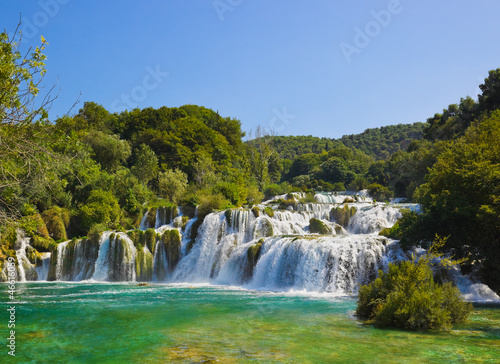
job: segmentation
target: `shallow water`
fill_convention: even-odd
[[[450,333],[416,333],[394,330],[380,330],[360,323],[352,317],[355,306],[355,299],[320,295],[314,297],[300,293],[277,293],[252,291],[220,286],[167,285],[155,284],[140,287],[133,283],[17,283],[16,326],[16,362],[73,362],[77,363],[174,362],[198,363],[204,362],[241,363],[325,363],[342,362],[363,363],[500,362],[500,306],[482,306],[476,307],[469,323],[455,327]],[[8,319],[5,308],[9,305],[4,298],[1,305],[3,321],[7,323]],[[4,346],[2,359],[6,359],[8,349]]]

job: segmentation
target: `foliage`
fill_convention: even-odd
[[[379,201],[384,201],[388,200],[393,196],[392,191],[388,188],[376,183],[369,185],[367,188],[370,195],[371,196],[375,199]]]
[[[108,172],[113,172],[131,156],[131,148],[129,143],[125,140],[120,140],[117,135],[110,135],[97,130],[92,130],[83,138],[83,142],[87,144],[92,148],[94,160],[101,165],[102,168]]]
[[[137,178],[141,183],[146,184],[151,180],[156,177],[159,169],[158,163],[158,159],[155,153],[149,146],[145,144],[141,144],[134,152],[135,156],[135,162],[131,169],[132,172]]]
[[[187,186],[187,175],[178,169],[174,169],[159,173],[158,182],[158,187],[159,195],[176,204],[177,204],[184,192]]]
[[[401,124],[369,129],[366,129],[363,133],[355,135],[344,135],[340,140],[346,147],[359,149],[363,152],[380,160],[387,159],[393,154],[399,151],[405,151],[412,141],[422,139],[423,135],[423,131],[425,124],[420,122],[412,124]]]
[[[50,209],[45,211],[41,215],[51,238],[55,240],[67,240],[67,234],[66,229],[69,224],[70,220],[69,212],[66,210],[64,210],[57,206],[55,206]]]
[[[398,264],[390,263],[387,273],[379,271],[379,277],[371,283],[360,288],[356,313],[359,318],[371,320],[377,327],[391,327],[412,330],[440,329],[449,330],[454,323],[464,322],[472,311],[472,305],[463,301],[460,296],[460,291],[448,281],[442,285],[434,281],[431,264],[438,257],[432,246],[427,253],[418,259],[414,258],[410,261],[403,261]],[[442,259],[440,264],[445,266],[454,263],[446,259]],[[438,247],[444,241],[437,239]]]
[[[338,207],[333,207],[331,210],[331,215],[332,217],[337,223],[345,228],[347,227],[350,220],[355,214],[357,210],[354,206],[349,207],[349,205],[345,204],[344,204],[342,208]]]
[[[119,222],[121,215],[121,210],[117,199],[111,192],[98,189],[91,192],[90,195],[85,204],[82,204],[79,209],[79,213],[81,220],[81,227],[82,231],[86,231],[96,224],[101,224],[109,228],[116,228]]]
[[[424,207],[424,214],[416,223],[415,229],[422,231],[429,230],[428,234],[435,233],[449,237],[449,246],[457,250],[461,257],[470,254],[483,261],[483,278],[496,289],[500,289],[500,270],[497,263],[500,258],[500,147],[500,111],[497,111],[480,123],[471,127],[464,136],[456,141],[439,155],[438,159],[426,178],[426,183],[416,190],[417,201]]]

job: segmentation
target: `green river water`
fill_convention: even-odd
[[[132,283],[121,284],[91,283],[16,283],[16,358],[10,357],[5,343],[0,356],[0,362],[42,363],[248,363],[401,363],[500,362],[500,306],[477,306],[469,322],[444,333],[425,332],[421,333],[376,329],[369,325],[363,325],[352,316],[355,308],[355,300],[351,298],[333,298],[325,295],[313,296],[297,293],[278,293],[250,291],[227,287],[154,284],[142,287]],[[8,334],[7,324],[9,320],[7,285],[3,285],[2,314],[4,344]]]

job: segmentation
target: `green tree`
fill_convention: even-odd
[[[159,173],[158,182],[158,189],[159,195],[176,204],[179,202],[185,191],[187,186],[188,179],[186,174],[178,169],[174,169]]]
[[[95,130],[91,130],[84,139],[84,142],[92,148],[94,159],[100,164],[102,168],[109,172],[114,172],[120,164],[124,163],[131,154],[131,148],[129,143],[125,140],[120,140],[117,135],[110,135],[100,131]]]
[[[211,159],[205,152],[198,157],[197,161],[193,164],[194,174],[194,180],[198,186],[202,188],[213,184],[217,181],[217,177],[215,173],[215,168]]]
[[[482,262],[484,280],[496,290],[500,289],[500,269],[497,264],[500,259],[500,143],[500,111],[495,111],[491,116],[468,130],[465,136],[459,139],[441,153],[426,179],[426,183],[416,190],[415,195],[424,208],[424,214],[418,221],[420,231],[428,230],[428,235],[436,233],[443,236],[449,236],[449,246],[463,256],[470,254]]]
[[[111,192],[98,189],[92,191],[85,204],[80,205],[81,228],[85,233],[94,225],[101,224],[109,228],[115,228],[118,226],[121,215],[121,210],[117,199]]]
[[[155,153],[149,146],[145,144],[141,144],[139,148],[135,150],[135,162],[131,169],[132,173],[145,185],[151,180],[157,176],[159,169],[158,163],[158,159]]]
[[[43,37],[39,46],[34,49],[30,48],[22,57],[20,50],[20,33],[16,31],[11,40],[5,31],[0,34],[0,208],[0,226],[14,223],[20,216],[21,208],[28,198],[25,193],[29,191],[28,185],[37,180],[37,195],[40,190],[47,191],[47,186],[57,179],[51,169],[51,165],[58,157],[50,149],[48,145],[53,138],[49,129],[46,109],[54,100],[49,93],[41,99],[37,98],[42,81],[46,71],[44,62],[46,57],[42,52],[48,44]]]
[[[319,175],[322,179],[336,183],[339,182],[343,183],[347,182],[348,173],[347,166],[341,158],[337,157],[331,157],[320,165],[320,170]]]

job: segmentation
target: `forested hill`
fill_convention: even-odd
[[[350,135],[345,135],[339,139],[346,147],[354,147],[378,159],[388,159],[391,155],[400,150],[405,151],[413,140],[419,140],[423,138],[425,126],[428,124],[420,122],[410,124],[402,124],[386,126],[375,128],[366,129],[363,133]]]
[[[424,130],[429,124],[418,122],[413,124],[402,124],[366,129],[363,133],[350,135],[345,135],[339,139],[309,136],[265,136],[265,138],[272,142],[273,146],[281,158],[292,160],[301,155],[310,153],[319,154],[324,151],[327,152],[343,145],[349,148],[355,148],[378,160],[384,160],[390,158],[391,155],[400,150],[405,151],[413,140],[422,140],[424,134]],[[252,144],[252,140],[248,143]]]

